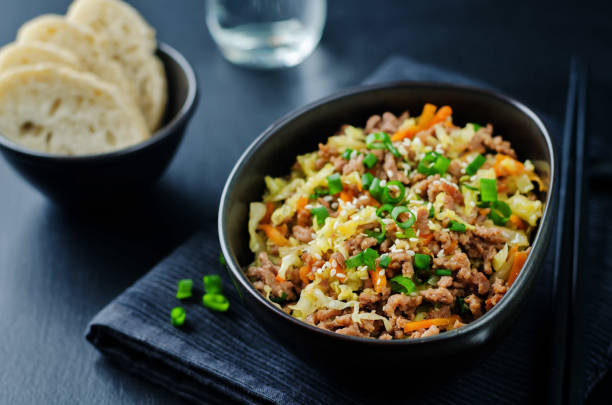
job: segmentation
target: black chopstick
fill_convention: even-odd
[[[565,385],[565,375],[570,286],[571,279],[569,266],[571,255],[571,239],[573,223],[567,219],[573,211],[573,200],[566,198],[571,194],[573,186],[570,169],[572,164],[572,155],[574,139],[578,74],[577,69],[577,60],[573,58],[570,67],[570,72],[563,135],[560,158],[558,166],[560,174],[556,224],[553,243],[554,254],[552,300],[552,319],[550,339],[550,371],[548,384],[547,403],[556,405],[562,404],[567,396],[567,391]]]
[[[573,223],[574,235],[572,247],[571,280],[569,322],[566,361],[566,379],[565,383],[568,389],[567,404],[582,404],[584,400],[585,387],[584,370],[585,364],[583,330],[584,332],[584,318],[582,288],[583,282],[580,270],[583,228],[582,224],[583,210],[583,197],[584,189],[583,184],[586,122],[587,118],[587,97],[588,75],[586,66],[579,62],[577,66],[578,75],[577,106],[574,171],[574,208]]]

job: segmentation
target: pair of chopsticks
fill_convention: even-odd
[[[560,160],[560,182],[554,243],[553,296],[553,321],[550,339],[551,347],[551,365],[548,388],[548,404],[580,404],[584,402],[584,362],[582,338],[581,334],[583,314],[582,309],[580,261],[582,236],[583,183],[586,120],[587,110],[587,70],[585,65],[574,57],[571,66]]]

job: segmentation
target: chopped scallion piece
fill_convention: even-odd
[[[415,238],[416,236],[414,229],[410,228],[403,231],[405,232],[402,233],[396,233],[395,236],[397,238],[404,239]]]
[[[392,291],[408,295],[414,292],[416,288],[415,284],[410,278],[402,276],[394,276],[390,281]]]
[[[381,230],[380,232],[376,232],[372,230],[366,230],[365,232],[368,236],[373,237],[376,239],[379,244],[381,243],[385,240],[386,228],[385,223],[381,220],[379,220]]]
[[[378,158],[373,153],[369,153],[364,159],[363,161],[364,165],[368,168],[371,168],[375,166],[378,161]]]
[[[382,191],[382,202],[385,203],[396,204],[400,202],[404,198],[405,192],[405,187],[401,182],[397,180],[393,180],[388,182],[385,186]],[[389,187],[394,186],[398,188],[398,193],[394,198],[392,195],[392,191]]]
[[[457,312],[462,315],[466,313],[468,310],[468,308],[464,301],[464,298],[460,297],[457,297],[455,304],[456,312]]]
[[[479,191],[479,189],[478,188],[465,183],[461,183],[461,186],[473,191]]]
[[[451,270],[445,269],[436,269],[434,272],[435,275],[440,276],[451,276],[452,273]]]
[[[285,301],[287,297],[287,293],[285,292],[283,292],[280,297],[271,296],[270,294],[269,298],[272,302],[279,303],[279,304],[284,302]]]
[[[431,151],[426,153],[423,159],[418,163],[417,171],[422,174],[428,175],[433,174],[432,170],[435,163],[439,154]]]
[[[378,252],[376,250],[369,248],[367,248],[362,252],[363,262],[369,269],[374,270],[375,268],[375,261],[379,256]]]
[[[229,302],[226,297],[220,294],[215,294],[207,293],[203,295],[202,301],[204,306],[212,310],[223,312],[227,311],[229,307]]]
[[[219,256],[219,260],[220,264],[224,266],[226,265],[226,261],[222,252],[220,252]]]
[[[439,280],[439,277],[435,275],[430,276],[426,282],[426,283],[433,287],[434,286],[436,286]]]
[[[183,279],[178,281],[177,286],[176,298],[179,299],[183,299],[188,298],[192,296],[192,291],[193,281],[190,279]]]
[[[377,209],[376,213],[378,217],[384,217],[385,213],[391,214],[393,207],[391,204],[383,204]]]
[[[429,203],[429,213],[428,218],[433,218],[435,214],[434,208],[433,204]]]
[[[370,185],[371,185],[373,180],[374,180],[374,176],[370,173],[367,172],[362,175],[362,188],[365,190],[369,189]]]
[[[380,185],[380,181],[378,178],[374,178],[369,188],[369,191],[372,197],[378,200],[380,199],[382,192],[383,188]]]
[[[367,149],[387,149],[386,143],[390,143],[390,139],[388,134],[384,132],[378,132],[376,133],[372,133],[366,136],[366,145]]]
[[[399,227],[405,230],[409,228],[416,222],[416,215],[405,206],[397,206],[391,211],[391,216],[396,222]],[[409,219],[403,222],[400,222],[399,217],[403,213],[409,213]]]
[[[387,148],[395,157],[400,158],[401,156],[401,154],[398,149],[394,147],[392,143],[389,141],[390,142],[386,143],[385,144]]]
[[[349,148],[346,148],[343,152],[341,156],[342,158],[346,160],[350,160],[353,150]]]
[[[478,124],[474,123],[470,124],[472,125],[475,132],[477,132],[481,127],[482,129],[482,126]]]
[[[485,157],[480,154],[478,154],[466,168],[466,174],[470,176],[474,175],[486,161]]]
[[[463,223],[452,220],[449,223],[449,228],[451,231],[458,232],[465,232],[466,230],[466,225]]]
[[[321,187],[317,187],[314,191],[309,197],[311,199],[317,199],[322,196],[327,195],[329,194],[329,190],[326,188]]]
[[[325,221],[325,220],[329,215],[329,213],[326,207],[322,206],[318,207],[315,207],[310,210],[312,215],[315,216],[318,225],[324,225]]]
[[[174,307],[171,311],[171,321],[172,325],[178,327],[183,325],[185,321],[186,317],[186,313],[183,307]]]
[[[497,200],[497,183],[496,179],[480,178],[480,189],[481,201],[486,202],[492,202]]]
[[[363,265],[364,264],[363,259],[363,252],[360,252],[360,253],[350,258],[345,261],[345,266],[348,268],[355,268]]]
[[[222,290],[222,281],[219,275],[204,275],[203,280],[204,288],[207,293],[214,294],[220,294]]]
[[[488,216],[496,225],[503,226],[507,223],[512,213],[512,211],[508,204],[502,201],[494,201],[491,205],[491,209]]]
[[[443,156],[438,156],[433,166],[433,172],[436,173],[440,174],[441,176],[445,174],[450,164],[450,159],[446,158]]]
[[[389,255],[385,254],[383,255],[382,255],[379,261],[380,266],[384,268],[387,268],[391,261],[391,259]]]
[[[420,254],[416,253],[414,257],[414,264],[417,269],[419,269],[424,270],[430,268],[431,258],[429,255],[424,254]]]
[[[333,174],[327,177],[329,194],[334,195],[342,191],[343,187],[342,182],[340,176],[340,174],[336,173]]]

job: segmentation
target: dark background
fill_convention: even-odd
[[[323,40],[313,55],[297,68],[277,72],[252,71],[230,65],[221,57],[204,26],[204,2],[200,0],[140,0],[132,2],[157,30],[158,39],[176,47],[193,64],[200,81],[201,101],[180,150],[149,203],[133,208],[83,207],[84,213],[66,212],[50,203],[15,174],[3,160],[0,164],[0,403],[170,403],[182,401],[162,389],[135,378],[104,360],[82,337],[88,320],[198,227],[215,227],[218,200],[225,179],[242,150],[271,122],[295,108],[346,87],[358,84],[389,55],[401,54],[486,81],[540,111],[561,118],[564,110],[570,56],[575,52],[586,57],[591,69],[588,150],[587,166],[608,158],[610,149],[608,98],[612,83],[612,23],[610,6],[593,2],[567,3],[535,1],[369,1],[331,0]],[[3,0],[0,15],[0,44],[12,41],[20,24],[42,13],[64,13],[69,0]],[[609,191],[590,191],[586,210],[612,211]],[[605,402],[612,382],[609,376],[590,397],[590,403]],[[594,241],[588,249],[611,248],[610,237],[599,231],[605,240]],[[601,270],[612,268],[609,258],[601,264]],[[596,302],[589,301],[586,308],[596,308]]]

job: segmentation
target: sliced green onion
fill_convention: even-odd
[[[405,187],[399,180],[393,180],[388,182],[385,186],[382,191],[382,202],[385,203],[396,204],[403,200],[405,193]],[[392,192],[390,188],[392,186],[398,187],[399,191],[398,193],[394,198],[391,194]]]
[[[348,268],[355,268],[363,265],[364,264],[363,257],[363,252],[360,252],[360,253],[350,258],[345,261],[345,266]]]
[[[183,299],[188,298],[192,296],[192,291],[193,281],[190,279],[183,279],[178,281],[177,286],[176,298],[179,299]]]
[[[391,259],[389,255],[385,254],[381,256],[379,262],[380,266],[384,268],[387,268],[391,261]]]
[[[489,208],[491,204],[490,202],[486,202],[478,201],[476,204],[478,208]]]
[[[369,269],[374,270],[375,270],[375,261],[379,256],[378,252],[375,250],[370,248],[366,248],[362,253],[363,262]]]
[[[312,215],[315,216],[318,225],[324,225],[325,221],[325,220],[329,215],[329,213],[326,207],[322,206],[318,207],[315,207],[310,210]]]
[[[416,253],[414,257],[414,264],[417,269],[421,269],[422,270],[430,268],[431,258],[429,255],[424,254],[420,254]]]
[[[440,174],[441,176],[445,174],[450,164],[450,159],[440,155],[441,156],[438,156],[433,166],[433,172],[436,173]]]
[[[478,124],[474,123],[471,123],[471,125],[472,125],[475,132],[477,132],[481,127],[482,129],[482,126]]]
[[[214,294],[220,294],[222,290],[222,281],[219,275],[204,275],[203,280],[204,288],[207,293]]]
[[[378,161],[378,158],[373,153],[369,153],[364,159],[363,161],[364,165],[368,168],[371,168],[375,166]]]
[[[474,175],[486,161],[485,157],[480,154],[478,154],[466,168],[466,173],[470,176]]]
[[[393,206],[390,204],[383,204],[378,208],[376,212],[377,216],[383,218],[385,213],[391,214],[392,209],[393,211]]]
[[[503,226],[507,223],[512,213],[512,211],[508,204],[502,201],[494,201],[491,205],[491,209],[488,216],[496,225]]]
[[[362,188],[365,190],[369,189],[370,185],[371,185],[373,180],[374,180],[374,176],[370,173],[367,172],[362,175]]]
[[[183,325],[185,321],[186,317],[186,313],[183,307],[174,307],[171,311],[171,324],[174,326],[178,327]]]
[[[432,170],[435,162],[440,154],[431,151],[426,153],[424,157],[419,163],[417,169],[419,173],[428,175],[432,174]]]
[[[497,183],[496,179],[480,178],[480,187],[481,201],[486,202],[492,202],[497,200]]]
[[[404,239],[415,238],[416,236],[415,230],[411,228],[407,228],[403,233],[396,233],[395,236],[397,238]]]
[[[425,282],[431,286],[436,286],[439,280],[439,277],[435,275],[433,275]]]
[[[219,260],[220,264],[224,266],[226,265],[226,261],[222,252],[220,252],[219,255]]]
[[[380,185],[380,181],[378,178],[374,178],[369,188],[369,191],[373,198],[379,200],[381,196],[383,188]]]
[[[397,225],[404,230],[410,228],[416,221],[416,217],[413,212],[409,210],[406,206],[397,206],[392,210],[391,214],[392,218],[396,221]],[[407,213],[409,214],[409,219],[401,223],[398,219],[400,214]]]
[[[341,156],[342,158],[346,160],[350,160],[353,150],[349,148],[346,148],[343,152]]]
[[[408,295],[414,292],[416,288],[415,284],[410,278],[402,276],[394,276],[390,281],[392,291]]]
[[[433,204],[429,203],[430,207],[429,205],[429,211],[428,218],[433,218],[435,214],[434,208]]]
[[[372,230],[366,230],[365,232],[368,236],[373,237],[376,239],[379,244],[383,242],[385,240],[386,228],[385,223],[381,220],[379,220],[381,231],[379,232],[378,233]]]
[[[329,190],[326,188],[321,187],[317,187],[314,191],[309,197],[311,199],[317,199],[322,196],[327,195],[329,194]]]
[[[285,302],[285,301],[287,297],[288,296],[286,292],[283,292],[280,297],[270,296],[269,297],[269,298],[272,302],[279,303],[279,304]]]
[[[461,186],[473,191],[479,191],[479,188],[475,187],[465,183],[461,183]]]
[[[388,134],[384,132],[378,132],[376,133],[372,133],[366,136],[366,145],[367,149],[387,149],[386,143],[390,143],[390,139]]]
[[[229,307],[229,302],[226,297],[220,294],[214,294],[208,293],[203,295],[202,301],[204,306],[212,310],[223,312],[227,311]]]
[[[452,220],[449,223],[449,228],[451,231],[458,232],[465,232],[466,230],[466,225],[463,223]]]
[[[335,173],[327,177],[329,194],[334,195],[338,193],[343,190],[343,187],[340,175],[341,174]]]
[[[466,304],[465,303],[464,298],[460,297],[457,297],[455,303],[455,311],[462,315],[466,313],[468,310],[468,308]]]
[[[452,273],[451,270],[445,269],[436,269],[434,272],[435,275],[440,276],[451,276]]]
[[[401,154],[397,148],[395,148],[391,142],[391,141],[385,143],[386,148],[396,157],[400,158],[401,156]]]

